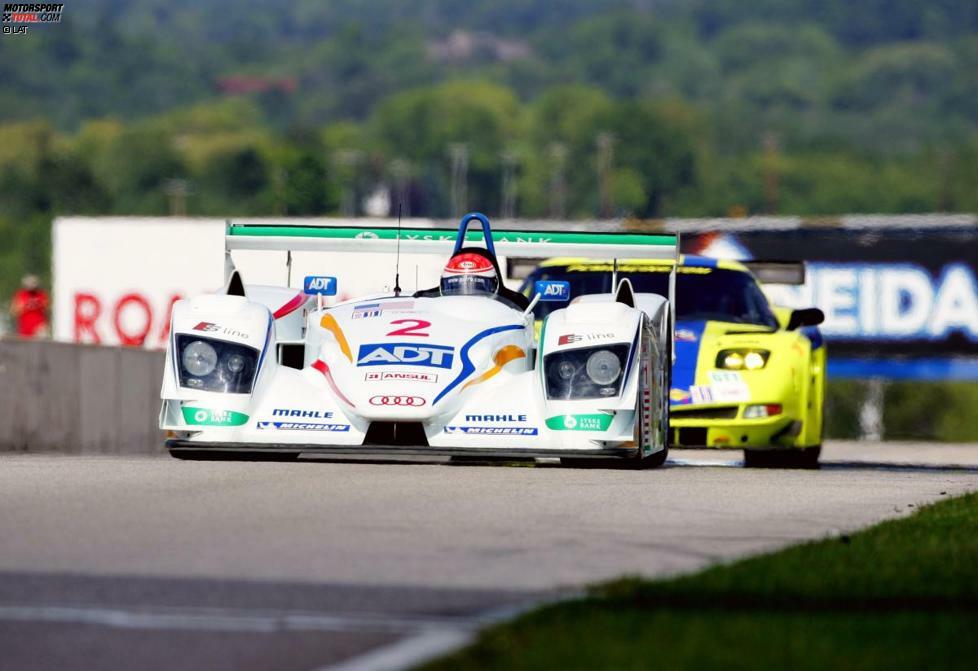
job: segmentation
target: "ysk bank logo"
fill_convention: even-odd
[[[588,414],[562,415],[549,418],[546,421],[547,427],[552,430],[583,431],[607,431],[613,421],[613,415],[602,413],[600,414]]]
[[[229,410],[183,406],[182,412],[185,423],[189,425],[210,426],[240,426],[244,424],[249,420],[247,414]]]
[[[454,348],[446,346],[430,345],[420,345],[409,343],[379,343],[361,345],[358,354],[357,366],[394,365],[401,365],[431,367],[448,369],[452,367],[454,356]]]

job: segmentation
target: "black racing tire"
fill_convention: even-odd
[[[231,451],[204,449],[197,450],[191,449],[171,449],[169,452],[171,457],[181,460],[202,461],[248,461],[271,462],[284,462],[297,460],[300,454],[299,452],[265,452]]]
[[[745,467],[752,468],[779,468],[802,469],[818,469],[821,450],[821,444],[805,448],[796,448],[761,450],[745,449],[744,454]]]

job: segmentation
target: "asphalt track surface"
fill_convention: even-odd
[[[829,444],[817,472],[742,469],[739,453],[678,451],[663,469],[647,471],[314,460],[291,463],[184,462],[165,458],[72,457],[25,455],[0,455],[0,669],[27,669],[402,669],[466,641],[478,628],[544,600],[572,593],[583,584],[627,574],[668,575],[810,539],[850,531],[886,518],[907,514],[923,503],[978,489],[978,446],[869,445]]]

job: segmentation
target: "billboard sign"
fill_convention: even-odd
[[[868,228],[802,226],[790,229],[759,229],[687,234],[683,237],[684,251],[744,260],[767,259],[806,261],[806,282],[800,286],[768,285],[764,289],[776,304],[797,308],[815,306],[824,311],[826,319],[820,327],[830,346],[829,373],[834,376],[924,379],[978,379],[978,226],[948,226],[888,227],[884,223]]]

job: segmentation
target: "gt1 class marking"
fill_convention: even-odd
[[[344,424],[311,423],[299,422],[257,422],[257,429],[262,430],[310,431],[346,432],[350,430],[350,425]]]
[[[357,367],[380,365],[404,365],[430,367],[450,369],[453,365],[454,355],[454,348],[449,346],[433,345],[419,345],[411,343],[374,343],[361,345],[359,349],[357,363]]]
[[[455,434],[459,433],[463,434],[486,435],[510,435],[533,436],[539,435],[537,427],[506,427],[484,426],[445,426],[445,434]]]
[[[381,382],[400,381],[435,383],[439,380],[438,374],[417,372],[396,372],[386,371],[384,372],[368,372],[365,376],[365,381]]]
[[[423,397],[411,396],[385,395],[377,395],[369,399],[370,404],[377,406],[396,406],[419,407],[425,405],[427,401]]]
[[[393,330],[386,334],[388,336],[406,336],[429,337],[430,333],[418,332],[430,328],[432,322],[416,319],[399,319],[391,322],[391,325],[406,324],[413,324],[413,326],[406,326],[402,328]]]

